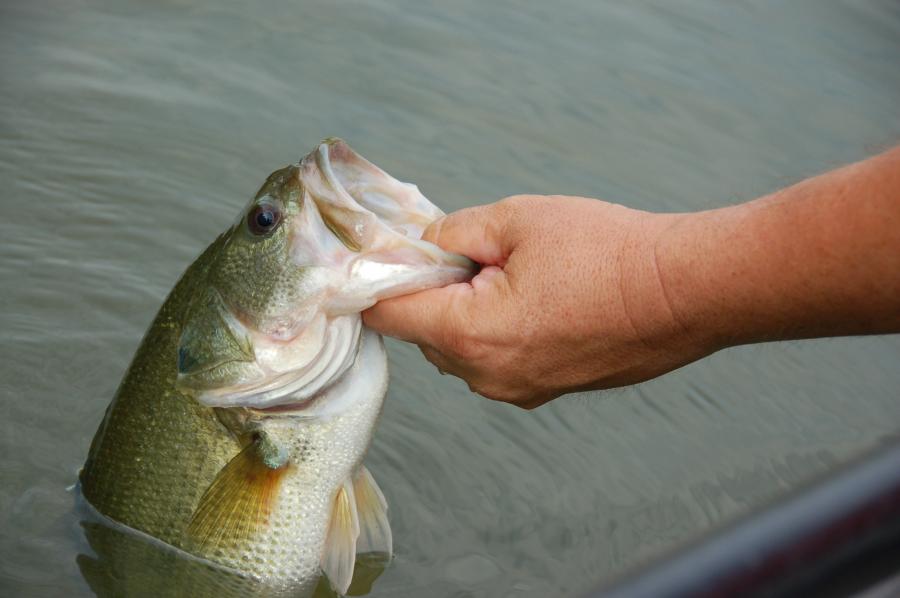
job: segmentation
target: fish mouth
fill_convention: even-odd
[[[328,138],[300,162],[300,179],[328,229],[353,255],[349,261],[348,284],[343,290],[345,302],[360,311],[369,307],[379,300],[448,284],[470,280],[478,270],[477,265],[466,257],[445,251],[436,245],[420,240],[428,225],[444,216],[443,212],[428,200],[415,185],[397,180],[355,152],[340,138]]]
[[[351,149],[347,143],[338,138],[329,138],[322,141],[319,145],[306,159],[313,158],[320,171],[340,197],[346,194],[352,204],[347,205],[350,209],[359,208],[372,212],[380,221],[388,224],[406,237],[419,239],[427,225],[445,215],[442,211],[424,197],[414,184],[398,181]]]

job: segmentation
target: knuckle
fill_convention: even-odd
[[[562,196],[554,196],[527,194],[520,194],[508,197],[501,201],[500,203],[505,205],[506,209],[518,212],[529,211],[550,206],[556,201],[562,198]]]
[[[451,327],[445,330],[441,343],[442,351],[452,358],[462,361],[467,360],[469,350],[465,332],[458,328]]]
[[[475,335],[470,331],[460,335],[461,340],[459,341],[458,352],[460,359],[469,362],[482,362],[487,355],[484,343]]]
[[[437,367],[439,367],[438,360],[439,362],[439,356],[434,350],[427,346],[419,346],[420,350],[423,355],[426,359],[428,361]]]
[[[526,195],[515,195],[503,199],[495,204],[496,214],[499,220],[504,221],[516,220],[522,213],[527,211],[529,206],[533,201],[533,197]]]
[[[498,203],[513,209],[517,209],[524,206],[534,205],[536,203],[541,200],[541,196],[530,194],[516,194],[505,198]]]
[[[502,402],[517,405],[521,399],[515,392],[511,392],[504,386],[491,381],[477,381],[468,383],[471,391],[493,401]]]
[[[456,375],[456,369],[451,361],[443,354],[429,346],[419,346],[420,350],[428,362],[430,362],[441,374],[448,373]]]
[[[502,402],[507,402],[501,390],[498,389],[490,384],[485,384],[477,382],[469,382],[468,384],[470,391],[483,397],[490,400]]]
[[[470,391],[490,400],[509,404],[528,411],[535,409],[555,397],[555,393],[546,391],[530,385],[521,386],[516,384],[512,378],[492,373],[487,376],[476,376],[470,377],[465,380]]]
[[[536,195],[515,195],[506,198],[495,204],[496,208],[495,218],[499,225],[503,226],[507,234],[518,232],[521,235],[540,227],[542,222],[546,219],[546,214],[551,213],[555,210],[552,197]]]
[[[489,353],[486,342],[481,333],[476,322],[462,313],[458,313],[443,327],[443,335],[441,341],[441,348],[443,352],[453,359],[467,363],[481,362]]]

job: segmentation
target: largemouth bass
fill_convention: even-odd
[[[419,239],[425,227],[443,214],[412,185],[399,182],[352,151],[340,140],[328,139],[298,163],[272,173],[234,224],[207,248],[176,284],[147,332],[95,436],[80,479],[83,495],[96,510],[111,520],[270,587],[310,591],[323,572],[337,593],[347,592],[357,553],[392,553],[392,542],[384,496],[362,462],[380,412],[388,383],[386,356],[380,336],[362,325],[360,312],[380,299],[469,279],[475,265]]]

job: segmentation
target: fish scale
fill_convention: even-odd
[[[387,391],[387,361],[380,335],[362,327],[360,312],[380,299],[464,280],[474,273],[474,263],[419,240],[422,229],[442,213],[411,185],[398,182],[335,139],[327,139],[302,161],[272,173],[237,221],[202,253],[173,288],[146,334],[94,438],[80,478],[83,495],[100,520],[86,525],[86,534],[98,557],[78,561],[98,595],[159,596],[303,595],[313,591],[323,573],[336,592],[347,592],[359,552],[390,555],[392,543],[383,494],[362,464]],[[121,580],[121,586],[99,590],[101,578]],[[96,574],[105,567],[116,571],[109,577]],[[146,578],[155,569],[161,577]]]
[[[180,546],[182,534],[204,490],[240,447],[231,434],[222,434],[221,425],[213,411],[177,389],[175,364],[165,357],[177,351],[180,334],[179,316],[185,312],[191,297],[192,280],[203,276],[210,256],[214,255],[221,240],[216,240],[186,272],[167,299],[142,342],[93,442],[81,477],[83,493],[88,500],[110,518],[138,529],[175,546]]]

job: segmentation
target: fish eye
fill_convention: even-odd
[[[280,206],[273,202],[263,201],[258,204],[248,213],[247,222],[249,230],[254,234],[260,236],[271,234],[280,224],[282,215]]]

